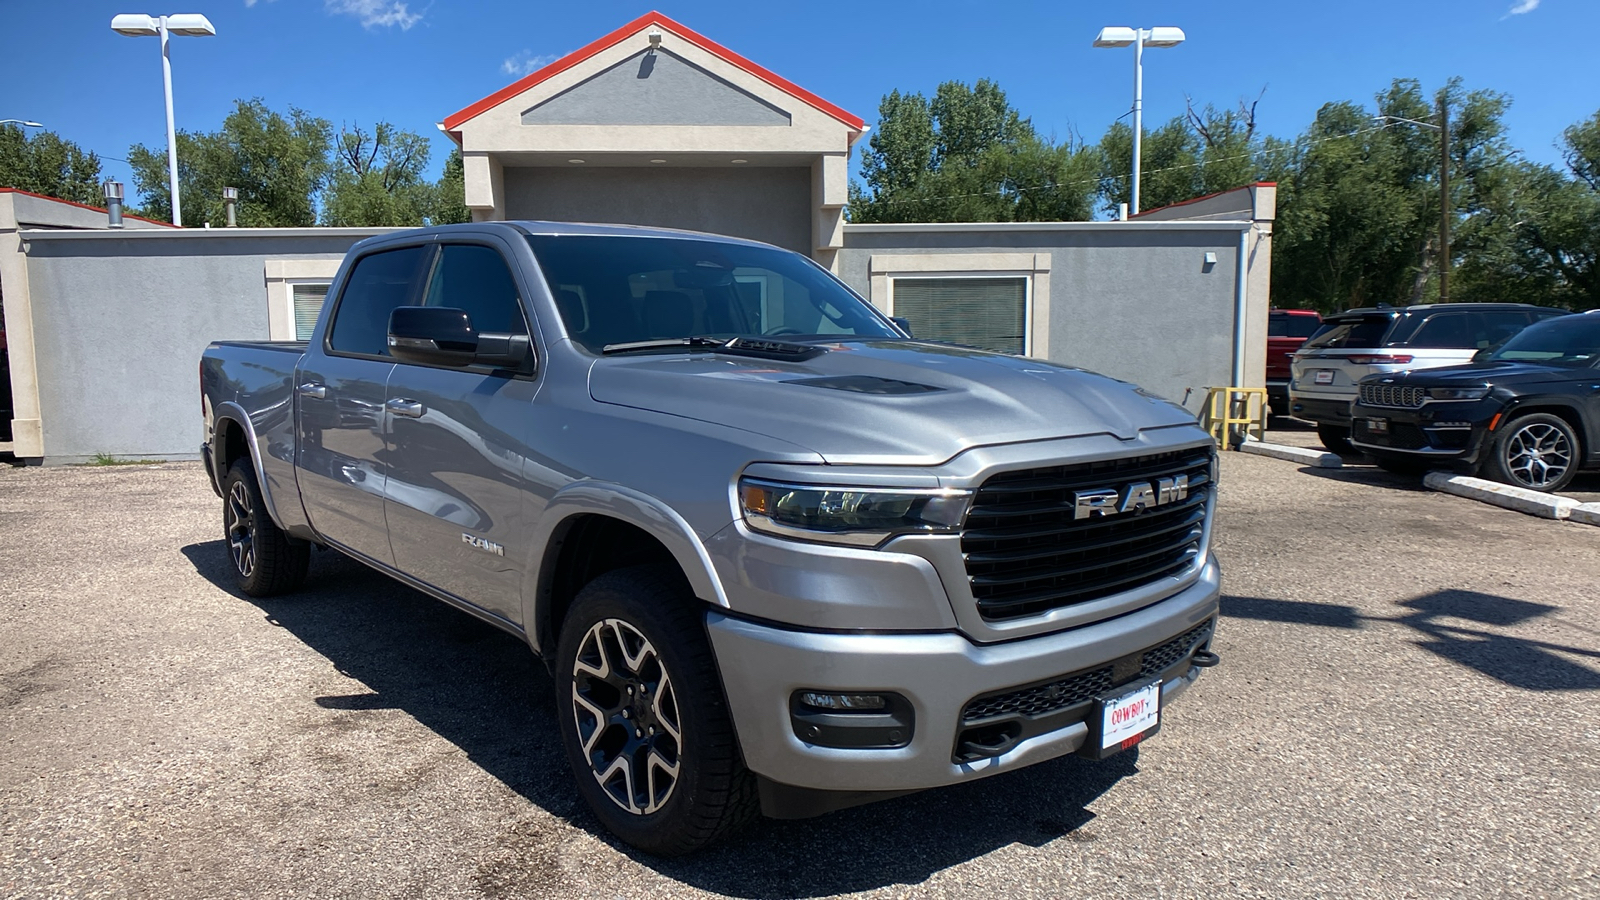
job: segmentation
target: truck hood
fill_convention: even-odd
[[[713,352],[636,355],[601,358],[591,368],[589,386],[593,400],[740,428],[807,447],[832,464],[937,464],[975,446],[1101,434],[1132,441],[1144,429],[1196,424],[1194,416],[1179,406],[1141,392],[1132,384],[1049,362],[917,341],[883,340],[823,344],[826,352],[805,361],[757,359]]]

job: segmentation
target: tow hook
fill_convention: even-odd
[[[1220,663],[1220,657],[1216,653],[1202,649],[1194,652],[1190,660],[1191,664],[1197,667],[1204,668],[1214,667]]]

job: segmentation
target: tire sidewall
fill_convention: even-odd
[[[265,588],[263,573],[265,569],[261,556],[263,549],[262,519],[266,514],[253,469],[247,460],[241,459],[230,468],[223,485],[224,523],[223,527],[225,544],[229,539],[227,528],[227,506],[235,485],[242,483],[249,499],[252,526],[251,539],[255,556],[255,564],[251,574],[248,578],[241,573],[233,559],[231,546],[226,547],[230,567],[236,583],[240,590],[253,596]]]
[[[696,813],[696,804],[706,787],[703,763],[708,735],[719,731],[710,717],[728,715],[714,669],[708,672],[685,641],[706,641],[703,624],[696,623],[698,634],[685,635],[685,610],[664,608],[663,603],[697,604],[685,588],[683,597],[639,596],[621,575],[640,573],[639,569],[603,574],[580,592],[561,627],[554,677],[562,742],[580,793],[604,826],[628,843],[652,853],[672,856],[691,848],[680,848],[678,835]],[[601,789],[581,748],[573,703],[573,665],[582,641],[594,623],[613,618],[627,622],[650,642],[673,684],[679,715],[679,779],[668,802],[654,813],[639,816],[622,809]]]
[[[1559,416],[1548,413],[1535,412],[1516,417],[1505,425],[1493,442],[1488,466],[1488,470],[1495,480],[1517,487],[1545,492],[1556,492],[1568,486],[1577,475],[1582,461],[1583,448],[1576,431],[1569,422]],[[1556,427],[1563,433],[1571,448],[1571,459],[1567,471],[1555,482],[1547,486],[1535,488],[1521,483],[1511,473],[1507,458],[1509,445],[1514,436],[1524,428],[1533,424],[1547,424]]]

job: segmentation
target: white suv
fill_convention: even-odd
[[[1359,452],[1349,444],[1351,403],[1356,399],[1358,382],[1369,375],[1468,363],[1476,352],[1502,343],[1532,323],[1567,312],[1563,310],[1523,304],[1497,303],[1465,303],[1394,307],[1359,308],[1325,318],[1321,329],[1305,342],[1293,358],[1289,390],[1291,415],[1315,423],[1324,447],[1343,456]]]

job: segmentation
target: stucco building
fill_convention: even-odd
[[[723,233],[760,240],[808,254],[881,309],[910,320],[917,335],[1054,360],[1130,380],[1197,411],[1207,386],[1263,385],[1274,186],[1258,184],[1117,222],[863,225],[846,223],[849,154],[868,129],[863,120],[659,13],[650,13],[447,117],[440,125],[463,149],[466,201],[478,221],[508,218],[631,223]],[[0,453],[49,462],[79,462],[103,452],[121,457],[194,458],[201,440],[196,362],[207,342],[220,339],[305,339],[347,247],[383,229],[176,229],[157,226],[107,230],[103,213],[56,203],[48,215],[0,192],[0,276],[13,388],[11,441],[0,440]]]

